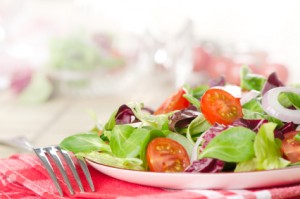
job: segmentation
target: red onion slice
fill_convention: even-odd
[[[203,140],[204,135],[208,132],[208,130],[206,131],[199,136],[195,144],[194,145],[191,155],[190,160],[191,163],[197,160],[198,160],[198,153],[200,144],[204,141]]]
[[[293,122],[297,124],[300,124],[300,110],[292,110],[284,107],[279,103],[278,98],[279,94],[283,92],[292,92],[298,94],[300,94],[300,89],[292,87],[277,87],[270,90],[263,95],[262,102],[262,106],[265,112],[274,117],[279,119],[284,122]]]

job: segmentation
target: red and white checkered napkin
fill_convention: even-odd
[[[76,193],[73,197],[69,193],[67,187],[63,182],[62,178],[58,174],[58,177],[64,191],[65,198],[116,198],[120,199],[133,198],[139,199],[148,198],[162,199],[185,198],[191,198],[204,199],[215,198],[226,199],[230,198],[239,199],[253,199],[260,198],[264,199],[271,198],[300,198],[300,185],[295,185],[286,187],[258,190],[173,190],[168,190],[152,187],[144,186],[118,180],[103,174],[90,167],[91,176],[92,176],[96,191],[91,193],[87,182],[83,181],[84,188],[89,192],[81,193],[74,181],[71,181]],[[22,154],[24,155],[15,155],[7,159],[0,159],[0,199],[11,199],[22,198],[27,199],[48,198],[52,199],[61,198],[57,192],[55,187],[51,180],[50,180],[46,171],[35,155]],[[83,173],[78,173],[82,176],[83,176]]]

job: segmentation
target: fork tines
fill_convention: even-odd
[[[83,187],[82,182],[76,169],[74,163],[69,154],[66,150],[64,150],[57,146],[50,146],[48,147],[43,147],[35,148],[33,149],[36,154],[42,162],[47,171],[55,185],[61,197],[62,195],[63,197],[63,192],[57,178],[52,166],[48,158],[49,157],[52,159],[58,168],[72,196],[75,193],[65,169],[61,160],[61,156],[63,158],[69,167],[78,185],[81,192],[85,192]],[[77,159],[82,170],[87,180],[92,191],[95,191],[95,189],[88,169],[86,164],[84,160],[77,158]]]

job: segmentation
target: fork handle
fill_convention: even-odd
[[[9,139],[4,139],[0,141],[2,143],[9,146],[23,150],[25,150],[31,152],[33,151],[33,146],[30,142],[26,137],[20,136],[21,137],[16,137]]]

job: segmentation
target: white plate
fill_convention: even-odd
[[[165,173],[142,171],[127,170],[103,165],[87,160],[88,163],[97,170],[107,175],[115,178],[121,180],[142,185],[174,189],[238,189],[257,188],[272,187],[298,183],[300,182],[300,166],[282,169],[263,171],[249,172],[231,173],[233,172],[225,173]]]

